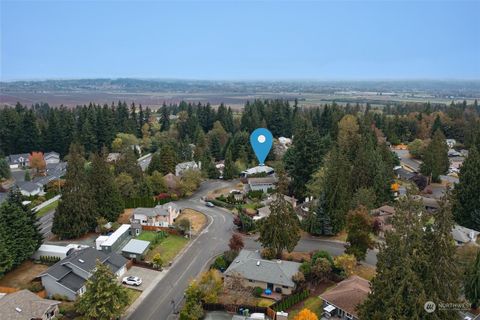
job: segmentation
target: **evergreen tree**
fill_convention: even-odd
[[[95,199],[88,178],[85,168],[85,160],[82,155],[83,149],[76,144],[72,144],[68,157],[68,165],[66,175],[66,181],[62,191],[62,198],[56,210],[51,231],[63,239],[75,238],[95,229],[97,214],[96,216]]]
[[[300,239],[300,223],[292,206],[284,197],[280,192],[276,192],[275,200],[270,205],[271,214],[262,220],[258,229],[260,234],[258,241],[262,243],[262,247],[275,251],[276,257],[280,258],[283,250],[285,249],[289,252],[291,252],[297,244]]]
[[[302,228],[306,231],[313,235],[332,235],[334,234],[332,226],[332,222],[331,218],[329,214],[325,208],[326,201],[325,200],[325,193],[321,192],[318,202],[316,206],[311,205],[308,213],[306,218],[302,222]]]
[[[460,169],[459,179],[459,183],[455,185],[455,189],[453,191],[453,210],[455,219],[460,225],[477,230],[480,230],[480,154],[474,146],[470,151],[468,156]]]
[[[121,173],[125,173],[131,176],[131,177],[135,182],[139,182],[142,180],[143,174],[141,167],[137,164],[137,159],[134,152],[131,148],[127,148],[120,158],[115,164],[115,174],[118,175]]]
[[[474,262],[473,262],[468,271],[465,278],[465,296],[470,303],[472,304],[472,308],[475,309],[477,308],[480,302],[480,251],[479,251]]]
[[[0,180],[3,179],[8,179],[11,177],[11,173],[9,165],[6,160],[5,158],[1,157],[0,160]]]
[[[223,175],[224,179],[228,179],[227,180],[235,178],[238,174],[236,166],[233,160],[233,158],[231,148],[228,148],[226,153],[224,166],[225,164]]]
[[[437,113],[437,116],[435,118],[434,123],[433,123],[431,132],[432,136],[433,137],[436,131],[439,130],[443,132],[443,125],[439,115]]]
[[[169,173],[175,173],[175,167],[177,163],[177,155],[175,151],[171,145],[167,143],[160,151],[160,161],[161,165],[160,166],[159,171],[165,175]]]
[[[161,131],[168,131],[170,127],[170,118],[169,120],[170,113],[165,103],[164,102],[160,110],[160,119]]]
[[[94,154],[92,158],[91,169],[89,173],[89,180],[95,202],[96,216],[99,217],[103,217],[108,221],[115,222],[123,210],[123,203],[117,186],[115,182],[114,176],[110,168],[105,159],[105,152],[101,154]]]
[[[34,114],[33,110],[27,110],[23,115],[23,117],[21,121],[19,130],[20,134],[16,142],[16,144],[21,147],[18,149],[22,152],[30,152],[38,149],[39,145],[39,131],[37,126],[35,114]]]
[[[152,172],[158,171],[156,172],[161,172],[162,166],[161,158],[160,156],[160,152],[155,152],[152,156],[151,160],[148,167],[148,172],[150,175],[154,173]]]
[[[306,185],[311,176],[320,165],[323,157],[329,145],[329,139],[327,138],[321,139],[317,131],[313,129],[309,121],[303,120],[302,123],[295,134],[293,141],[293,146],[289,148],[284,158],[287,170],[292,179],[292,185],[293,193],[299,198],[305,197],[306,192]]]
[[[87,280],[86,291],[80,298],[76,305],[76,310],[90,319],[111,319],[119,317],[123,312],[129,301],[127,289],[119,284],[115,275],[107,266],[97,261],[95,271],[91,277]]]
[[[430,176],[433,182],[440,182],[440,175],[445,174],[448,170],[449,166],[448,151],[448,147],[445,141],[445,137],[441,131],[437,130],[434,134],[433,138],[425,150],[424,157],[424,161],[421,166],[421,173],[426,176]]]
[[[436,302],[446,301],[455,302],[458,298],[458,283],[455,279],[454,243],[451,237],[451,219],[448,209],[446,209],[432,227],[429,222],[429,217],[421,203],[409,197],[400,201],[393,219],[393,231],[386,233],[386,242],[380,246],[380,250],[377,256],[377,273],[372,282],[372,290],[368,297],[360,307],[360,318],[376,320],[381,319],[426,319],[427,315],[424,309],[425,302],[430,300]],[[449,310],[438,310],[428,315],[428,319],[456,319],[456,313]]]

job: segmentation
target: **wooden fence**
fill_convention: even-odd
[[[142,229],[146,231],[163,231],[172,235],[181,235],[179,231],[178,230],[166,227],[152,226],[142,226]]]

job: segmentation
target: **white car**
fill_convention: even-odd
[[[124,277],[122,281],[123,284],[131,285],[136,286],[140,286],[142,283],[142,279],[138,277],[134,276],[130,276],[128,277]]]

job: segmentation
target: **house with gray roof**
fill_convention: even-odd
[[[18,187],[22,195],[27,196],[32,196],[39,195],[43,190],[43,186],[39,183],[31,181],[23,181],[25,182],[21,182],[17,183],[17,187]]]
[[[459,225],[455,225],[450,233],[458,246],[470,243],[476,243],[478,235],[480,234],[480,232],[475,230],[464,227]]]
[[[175,166],[175,175],[177,176],[181,176],[183,173],[184,172],[188,170],[195,170],[197,171],[201,169],[201,162],[198,162],[198,164],[194,161],[190,161],[188,162],[184,162],[180,163]]]
[[[58,315],[59,311],[58,305],[61,303],[59,301],[44,299],[31,292],[28,290],[22,290],[8,294],[2,297],[0,296],[0,319],[17,320],[26,320],[37,319],[48,320],[53,319]]]
[[[49,164],[58,164],[60,161],[60,154],[54,151],[50,151],[52,152],[45,153],[44,156],[45,163],[48,165]]]
[[[122,255],[127,258],[130,259],[143,260],[145,255],[149,249],[150,243],[149,241],[140,240],[136,239],[132,239],[123,247],[122,251]]]
[[[248,183],[244,186],[245,192],[254,191],[262,191],[265,193],[269,192],[271,190],[275,189],[277,181],[277,178],[273,176],[272,176],[267,177],[253,178],[248,178]]]
[[[98,251],[93,248],[89,247],[84,249],[73,252],[65,258],[56,263],[40,275],[41,281],[49,297],[56,295],[64,296],[70,300],[74,300],[85,292],[86,288],[86,282],[93,274],[97,261],[109,267],[112,272],[118,277],[122,276],[126,270],[127,259],[120,255],[115,253],[111,253],[107,254],[101,251]]]
[[[6,159],[11,169],[15,169],[23,167],[28,167],[29,165],[29,160],[30,154],[28,153],[24,153],[20,154],[15,154],[7,156]]]
[[[242,278],[245,286],[254,287],[260,287],[263,289],[269,289],[275,292],[290,295],[296,286],[296,285],[292,278],[299,270],[301,264],[296,262],[280,260],[267,260],[263,259],[258,251],[251,251],[243,249],[224,273],[227,282],[228,278],[236,276]]]
[[[138,220],[142,226],[150,226],[167,227],[173,225],[173,224],[180,213],[180,210],[176,204],[172,202],[169,202],[162,205],[158,205],[153,208],[138,208],[134,209],[133,214],[132,220]]]

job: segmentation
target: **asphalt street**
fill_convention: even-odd
[[[166,275],[144,299],[141,303],[127,318],[134,320],[153,319],[164,320],[174,318],[173,314],[178,308],[183,299],[185,290],[191,280],[195,278],[206,268],[213,258],[228,249],[228,241],[234,231],[233,218],[231,213],[224,209],[215,207],[211,208],[205,206],[201,198],[212,190],[229,186],[234,186],[237,182],[207,181],[201,185],[200,190],[191,197],[177,202],[180,208],[191,208],[205,213],[208,217],[208,225],[200,235],[193,239],[189,246],[170,268]],[[333,255],[338,255],[344,252],[344,243],[334,241],[312,238],[303,238],[294,250],[308,252],[315,250],[324,250]],[[260,243],[256,242],[253,237],[245,237],[245,248],[254,250],[261,249]],[[365,262],[372,265],[376,265],[376,251],[369,251]]]

